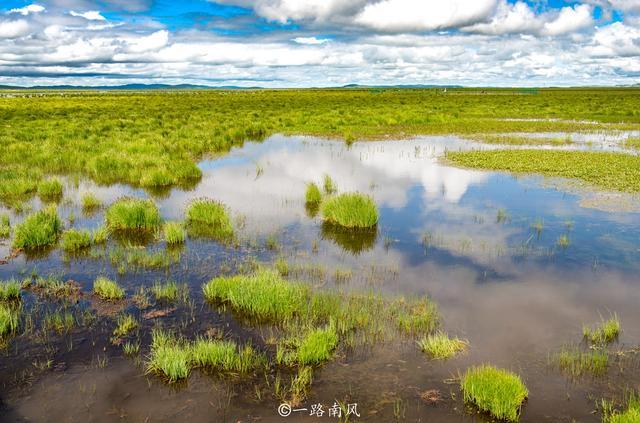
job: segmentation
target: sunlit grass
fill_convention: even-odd
[[[21,298],[21,294],[22,285],[20,281],[14,280],[10,280],[6,281],[0,281],[0,301],[2,302],[19,301]]]
[[[601,376],[606,372],[609,360],[607,351],[601,350],[592,350],[584,351],[577,347],[564,347],[561,351],[552,356],[552,361],[560,370],[569,375],[574,377],[578,377],[586,375]]]
[[[19,312],[17,308],[10,306],[6,304],[0,303],[0,338],[5,337],[13,333],[17,330],[19,322]]]
[[[315,329],[306,334],[298,343],[296,353],[297,362],[301,365],[317,365],[330,359],[338,343],[338,335],[334,326],[330,325],[324,328]]]
[[[0,239],[9,238],[11,234],[11,227],[10,218],[8,214],[4,213],[0,213]]]
[[[226,208],[222,203],[208,199],[197,199],[190,203],[186,211],[186,215],[187,229],[190,235],[199,237],[212,238],[221,241],[226,241],[234,237],[233,225]]]
[[[57,200],[61,198],[63,194],[63,186],[59,179],[53,178],[52,179],[42,180],[38,185],[37,191],[38,195],[42,200],[47,201],[53,201]]]
[[[171,303],[176,302],[179,298],[187,296],[187,289],[186,285],[179,285],[174,281],[168,281],[166,282],[155,282],[150,289],[151,293],[155,296],[156,301],[167,303]]]
[[[156,329],[152,333],[152,340],[150,357],[147,363],[147,372],[154,372],[165,376],[169,382],[175,382],[188,377],[191,370],[191,351],[188,345],[183,341],[176,338],[172,334]]]
[[[104,277],[98,277],[94,282],[93,289],[94,293],[104,300],[111,301],[119,300],[124,298],[125,294],[124,290],[115,282],[111,280]]]
[[[46,208],[28,216],[25,220],[16,226],[13,244],[14,248],[32,249],[41,248],[53,245],[57,242],[60,233],[62,229],[62,223],[59,217],[55,206],[50,206]]]
[[[617,339],[621,331],[621,324],[617,315],[613,314],[609,319],[601,319],[600,323],[594,326],[583,325],[583,336],[589,341],[594,344],[602,345],[603,344],[608,344]]]
[[[305,203],[308,205],[319,205],[322,200],[322,194],[317,184],[312,182],[307,184],[305,195]]]
[[[46,315],[43,320],[43,325],[45,329],[54,331],[58,333],[62,333],[70,331],[75,325],[76,321],[72,313],[68,311],[56,311],[58,312],[53,312]]]
[[[327,174],[325,174],[323,178],[323,188],[324,194],[329,195],[331,195],[337,192],[337,187],[335,183],[331,177]]]
[[[344,227],[357,229],[362,228],[372,228],[378,223],[378,214],[377,207],[372,198],[366,195],[358,193],[345,193],[328,199],[322,203],[322,212],[324,220],[330,223]]]
[[[106,224],[109,229],[113,231],[151,231],[155,230],[160,226],[161,220],[158,208],[153,201],[133,198],[122,198],[117,201],[108,208],[106,212]]]
[[[396,321],[398,328],[403,332],[407,334],[423,334],[428,333],[436,329],[439,323],[439,317],[436,305],[428,299],[424,298],[414,303],[404,303],[402,308],[398,309]]]
[[[467,349],[469,345],[468,341],[457,338],[450,338],[445,332],[438,332],[425,336],[418,341],[418,345],[422,351],[434,359],[448,359]]]
[[[93,192],[87,192],[81,196],[81,206],[84,213],[91,213],[102,207],[102,202]]]
[[[640,422],[640,395],[633,391],[631,391],[625,394],[624,404],[624,408],[621,410],[616,409],[614,404],[612,401],[602,400],[601,405],[603,412],[603,423],[636,423]]]
[[[92,234],[87,230],[69,229],[63,233],[61,237],[61,245],[62,249],[66,252],[77,252],[89,248],[92,244]]]
[[[474,404],[481,410],[487,412],[496,418],[511,421],[518,421],[522,405],[529,393],[519,376],[507,370],[499,369],[489,365],[482,365],[469,368],[460,380],[465,402]]]
[[[163,226],[164,238],[167,244],[171,245],[175,245],[184,243],[186,238],[186,232],[182,223],[178,222],[165,222]]]
[[[138,323],[134,316],[130,314],[125,314],[123,315],[119,315],[117,319],[117,325],[113,332],[114,336],[118,337],[122,337],[126,336],[138,327]]]

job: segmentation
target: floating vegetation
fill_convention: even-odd
[[[191,236],[207,238],[211,238],[220,241],[227,241],[233,238],[234,232],[232,222],[225,207],[222,203],[208,199],[198,199],[191,202],[188,207],[186,213],[187,230]]]
[[[81,200],[81,204],[82,210],[85,214],[89,214],[94,212],[103,206],[101,201],[93,192],[87,192],[82,195]]]
[[[345,193],[337,196],[328,198],[322,205],[322,212],[324,220],[332,224],[338,225],[343,227],[356,229],[363,228],[371,228],[377,225],[378,219],[378,213],[376,205],[371,197],[360,193]]]
[[[57,201],[62,197],[63,193],[63,186],[59,179],[53,178],[52,179],[44,180],[39,183],[37,189],[38,196],[44,201]]]
[[[421,350],[432,358],[435,359],[448,359],[453,357],[459,353],[465,351],[469,345],[468,341],[457,338],[450,338],[446,333],[439,331],[425,336],[417,342]]]
[[[64,251],[70,253],[74,253],[89,248],[92,244],[92,235],[88,230],[68,229],[62,234],[61,239],[61,246]]]
[[[606,345],[616,340],[621,332],[621,325],[617,314],[613,314],[609,319],[605,319],[601,318],[601,322],[594,326],[583,325],[583,337],[593,344],[598,345]]]
[[[16,226],[15,234],[13,242],[14,248],[23,249],[36,249],[54,245],[57,241],[62,228],[62,224],[59,217],[55,206],[52,205],[42,210],[30,215],[22,222]]]
[[[184,243],[186,239],[186,232],[182,223],[178,222],[165,222],[163,226],[164,237],[165,241],[168,245],[176,245]]]
[[[496,418],[514,422],[519,419],[522,404],[528,396],[528,391],[518,375],[506,370],[496,368],[488,365],[470,367],[461,378],[461,388],[463,392],[465,402],[474,404],[481,410],[487,412]]]
[[[574,377],[578,377],[586,375],[601,376],[606,372],[608,364],[608,353],[604,350],[592,350],[584,351],[577,347],[563,347],[561,351],[552,356],[552,363],[556,365],[560,370],[569,375]]]
[[[125,294],[124,290],[115,282],[111,280],[104,277],[98,277],[94,282],[93,289],[94,293],[98,296],[104,300],[111,301],[119,300],[124,298]]]
[[[112,231],[154,231],[159,227],[161,220],[158,208],[153,201],[126,197],[118,200],[109,207],[106,212],[106,225]]]

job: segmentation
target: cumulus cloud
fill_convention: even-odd
[[[45,7],[42,6],[37,4],[33,4],[20,8],[9,9],[8,14],[20,14],[24,16],[26,16],[33,13],[39,13],[45,11]]]
[[[106,19],[105,17],[101,15],[99,11],[88,11],[80,13],[80,12],[71,11],[69,12],[71,16],[85,18],[83,19],[94,21],[105,21]]]
[[[22,19],[17,20],[7,21],[0,21],[0,39],[11,39],[19,37],[26,35],[30,32],[30,28],[28,22]]]
[[[578,30],[589,26],[593,24],[592,11],[592,6],[584,4],[582,5],[576,5],[573,7],[566,7],[562,8],[559,14],[554,20],[545,23],[543,29],[543,34],[548,35],[557,35]]]
[[[293,41],[299,44],[316,45],[324,44],[328,42],[330,40],[328,39],[321,39],[314,37],[297,37],[292,40]]]
[[[640,56],[640,29],[628,26],[620,22],[617,22],[613,24],[602,28],[598,28],[593,37],[593,44],[585,48],[591,56],[600,57],[636,57]]]

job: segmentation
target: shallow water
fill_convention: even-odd
[[[349,147],[340,142],[307,137],[273,137],[261,143],[248,143],[221,158],[202,161],[203,180],[193,189],[151,193],[124,186],[98,187],[84,180],[75,188],[70,180],[60,214],[76,216],[74,227],[98,227],[104,214],[85,217],[77,205],[83,192],[91,190],[107,204],[123,195],[154,196],[165,219],[182,219],[184,207],[192,198],[209,197],[224,202],[234,214],[241,241],[238,247],[191,239],[180,252],[180,261],[163,270],[128,270],[121,275],[105,256],[65,258],[59,250],[36,257],[21,256],[0,267],[0,279],[37,272],[42,275],[54,273],[79,282],[87,292],[98,273],[117,279],[131,296],[135,287],[170,278],[189,284],[193,304],[161,319],[165,326],[180,326],[183,333],[199,333],[216,326],[235,339],[252,339],[260,347],[260,332],[237,323],[230,314],[203,305],[200,284],[221,273],[231,273],[252,257],[268,263],[283,255],[296,270],[295,275],[318,286],[381,292],[388,296],[428,294],[438,305],[446,331],[469,340],[470,352],[447,362],[428,361],[410,339],[344,353],[316,372],[307,405],[320,402],[329,408],[336,399],[358,404],[363,421],[392,421],[402,413],[407,421],[490,421],[462,404],[459,388],[452,380],[468,366],[487,362],[519,372],[531,393],[520,421],[600,421],[593,408],[597,399],[620,394],[624,387],[640,384],[640,369],[633,348],[640,343],[640,289],[640,213],[627,211],[640,206],[638,197],[624,195],[624,202],[633,206],[612,211],[583,207],[586,193],[573,191],[556,180],[455,168],[442,161],[444,150],[491,148],[453,137],[425,137],[412,140],[356,143]],[[23,335],[13,339],[0,361],[2,411],[6,421],[112,421],[121,416],[125,421],[253,421],[284,421],[276,412],[279,401],[270,395],[261,380],[232,380],[195,372],[187,383],[170,387],[154,375],[146,375],[140,363],[122,357],[122,350],[107,340],[114,323],[102,316],[91,330],[79,329],[41,344]],[[319,217],[311,217],[304,204],[305,183],[322,181],[323,174],[331,174],[341,192],[355,190],[372,194],[381,212],[377,233],[364,237],[347,236],[323,226]],[[613,360],[606,377],[570,379],[548,363],[548,354],[567,344],[580,343],[582,323],[594,323],[611,312],[619,314],[624,332],[612,349],[629,351]],[[420,400],[420,392],[437,388],[443,399],[433,406]],[[47,356],[52,359],[51,369],[39,370],[31,363]],[[352,269],[349,281],[335,281],[335,269]],[[606,149],[610,138],[601,143],[584,141],[579,148]],[[143,323],[142,352],[147,350],[151,322]],[[264,241],[271,236],[278,240],[277,251],[267,248]],[[84,297],[75,308],[91,309],[92,303]],[[566,234],[570,241],[569,247],[559,247],[558,238]],[[163,242],[154,242],[147,249],[164,250]],[[293,421],[302,420],[301,413],[286,418]]]

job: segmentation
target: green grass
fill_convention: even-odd
[[[640,422],[640,395],[631,390],[630,392],[625,394],[625,405],[623,410],[616,410],[612,401],[602,400],[601,404],[603,411],[603,423],[636,423]]]
[[[640,157],[627,154],[608,152],[570,151],[524,149],[513,149],[511,150],[468,151],[448,152],[446,156],[448,160],[455,164],[465,167],[506,171],[521,173],[537,173],[547,176],[575,179],[600,189],[627,192],[640,192]]]
[[[108,208],[105,215],[106,221],[106,226],[112,231],[154,231],[160,226],[161,220],[159,210],[153,201],[133,198],[122,198],[117,201]]]
[[[92,235],[92,237],[93,243],[97,245],[106,243],[109,237],[110,233],[110,232],[107,226],[103,225],[93,230]]]
[[[617,339],[621,331],[621,324],[617,315],[613,314],[608,320],[601,319],[600,323],[594,326],[583,325],[583,337],[593,344],[600,345],[609,344]]]
[[[189,376],[191,369],[191,350],[183,341],[175,338],[172,334],[156,329],[152,333],[152,340],[150,356],[147,365],[147,372],[157,373],[165,376],[170,383],[185,379]]]
[[[170,245],[176,245],[184,243],[186,238],[186,232],[182,223],[178,222],[165,222],[163,226],[164,238],[166,243]]]
[[[451,358],[467,349],[469,345],[468,341],[457,338],[450,338],[445,332],[435,332],[437,333],[427,335],[418,341],[418,345],[422,351],[434,359],[447,359]]]
[[[11,234],[11,225],[9,215],[5,213],[0,213],[0,239],[2,239],[9,238]]]
[[[233,238],[234,234],[233,225],[226,208],[222,203],[208,199],[197,199],[190,203],[186,211],[186,215],[187,229],[189,234],[197,237],[212,238],[221,241],[226,241]]]
[[[323,178],[323,188],[324,194],[329,195],[331,195],[337,192],[337,187],[335,183],[331,177],[327,174],[325,174]]]
[[[149,251],[145,249],[128,247],[130,248],[117,247],[109,251],[109,260],[114,267],[122,268],[126,271],[130,267],[136,269],[164,269],[168,268],[173,264],[179,262],[180,258],[179,251],[165,250]]]
[[[37,189],[38,196],[45,201],[53,201],[57,200],[61,198],[63,194],[63,186],[59,179],[54,178],[50,179],[44,180],[38,184]]]
[[[5,337],[13,333],[17,330],[19,322],[19,310],[6,304],[0,303],[0,338]]]
[[[100,199],[96,195],[91,192],[87,192],[81,196],[81,206],[84,213],[91,213],[102,207],[102,203]]]
[[[159,282],[155,282],[153,286],[150,289],[151,293],[155,296],[156,301],[166,303],[172,303],[177,301],[180,297],[184,295],[186,290],[186,286],[182,286],[178,285],[175,281],[168,281],[163,283]]]
[[[567,374],[574,377],[580,377],[585,375],[600,376],[606,372],[608,364],[608,355],[606,351],[602,350],[594,350],[584,351],[576,347],[564,347],[559,353],[555,354],[552,358],[553,363],[562,371]]]
[[[134,316],[128,314],[123,315],[119,315],[117,321],[117,325],[113,332],[113,336],[120,338],[126,336],[138,327],[138,323]]]
[[[489,144],[516,145],[567,145],[573,143],[570,137],[558,137],[554,138],[536,137],[519,136],[504,134],[480,134],[473,137],[473,139]]]
[[[61,246],[64,251],[69,253],[78,252],[86,249],[90,247],[93,243],[92,238],[92,234],[87,230],[69,229],[63,233],[61,237]]]
[[[47,277],[40,277],[35,280],[34,290],[44,296],[61,299],[70,298],[78,294],[78,287],[70,283],[62,281],[62,280],[55,276],[51,276]]]
[[[98,277],[94,282],[93,286],[93,290],[95,294],[104,300],[111,301],[119,300],[125,298],[125,293],[123,289],[115,282],[104,277]]]
[[[398,310],[396,320],[398,328],[403,332],[410,335],[419,334],[423,334],[431,332],[436,329],[439,324],[439,320],[437,308],[435,304],[426,298],[411,304],[402,302],[402,307]]]
[[[518,421],[522,404],[528,396],[528,391],[518,375],[506,370],[496,368],[488,365],[470,367],[461,378],[461,387],[465,402],[474,404],[481,410],[487,412],[496,418],[511,421]]]
[[[378,219],[378,213],[376,205],[372,198],[366,195],[358,193],[346,193],[327,199],[322,205],[322,212],[324,220],[332,224],[347,228],[359,229],[362,228],[371,228],[377,225]]]
[[[322,200],[322,194],[317,184],[312,182],[307,184],[305,195],[305,203],[308,205],[319,205]]]
[[[19,249],[35,249],[42,248],[54,245],[57,241],[62,228],[62,224],[54,205],[46,208],[28,216],[20,223],[16,226],[13,247]]]
[[[47,330],[52,330],[58,333],[62,333],[70,331],[75,325],[76,321],[72,313],[65,311],[60,311],[46,314],[43,321],[43,327]]]
[[[565,249],[569,247],[571,243],[570,239],[569,239],[568,235],[564,234],[557,239],[556,243],[558,247]]]
[[[296,356],[298,364],[305,366],[308,365],[318,365],[332,358],[334,351],[338,344],[338,335],[334,326],[330,325],[324,328],[312,330],[303,337],[297,345]]]
[[[13,280],[6,281],[0,281],[0,302],[21,301],[21,293],[22,285],[19,281]]]

